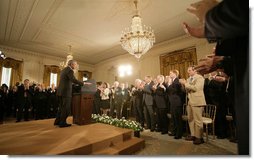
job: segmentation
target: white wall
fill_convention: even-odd
[[[154,77],[160,74],[160,62],[159,57],[161,54],[165,54],[174,51],[194,46],[196,47],[197,57],[198,59],[202,58],[206,55],[212,53],[212,50],[215,44],[210,44],[204,39],[199,39],[193,38],[189,36],[183,36],[175,39],[163,42],[155,46],[145,55],[138,61],[135,57],[127,53],[124,55],[112,58],[106,61],[99,63],[95,65],[95,69],[93,74],[95,79],[98,81],[104,81],[108,82],[112,84],[117,73],[116,71],[118,66],[122,64],[129,64],[133,66],[134,71],[133,75],[128,77],[122,78],[117,78],[121,82],[128,82],[129,84],[133,84],[135,79],[139,78],[143,79],[145,75],[150,75]]]
[[[66,59],[59,57],[49,56],[44,54],[32,52],[30,51],[19,49],[14,48],[1,45],[0,44],[0,49],[4,52],[6,56],[14,59],[23,61],[23,80],[25,79],[29,79],[30,81],[34,81],[39,83],[43,83],[44,65],[60,65],[58,64],[62,61],[65,61]],[[86,70],[92,72],[93,72],[93,65],[83,64],[85,63],[79,63],[80,69],[81,70]]]

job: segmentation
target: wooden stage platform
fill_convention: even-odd
[[[57,155],[61,154],[68,155],[118,155],[116,154],[125,155],[133,154],[137,151],[144,148],[145,144],[144,140],[140,138],[133,137],[133,131],[129,129],[124,129],[104,124],[98,123],[94,123],[92,124],[79,126],[74,124],[70,127],[64,128],[60,128],[53,125],[55,119],[49,119],[47,120],[41,120],[8,124],[0,125],[0,154],[5,155]],[[72,123],[72,117],[68,117],[68,123]]]

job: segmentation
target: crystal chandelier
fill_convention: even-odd
[[[122,33],[120,41],[122,47],[132,55],[133,55],[137,58],[139,58],[147,52],[153,45],[155,41],[155,36],[151,27],[143,26],[142,25],[141,19],[137,6],[138,0],[134,0],[134,2],[136,10],[136,14],[132,17],[132,21],[131,26],[130,28],[125,28],[125,29]]]
[[[66,63],[65,61],[60,62],[60,69],[62,70],[64,68],[68,66],[68,64],[69,60],[73,60],[73,57],[71,49],[72,46],[71,45],[67,45],[69,46],[69,51],[66,59]]]

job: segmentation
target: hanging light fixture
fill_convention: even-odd
[[[71,45],[67,45],[69,46],[69,50],[68,54],[66,58],[66,62],[64,61],[60,62],[60,69],[62,69],[68,66],[68,64],[69,60],[73,60],[72,50],[71,52],[72,46]]]
[[[153,30],[150,28],[152,27],[142,26],[141,18],[137,7],[138,0],[134,0],[134,2],[136,10],[136,14],[132,17],[132,21],[131,26],[130,28],[125,28],[125,29],[122,33],[120,41],[122,47],[132,55],[133,55],[137,58],[139,58],[146,53],[147,53],[148,50],[151,49],[155,41],[155,36]]]

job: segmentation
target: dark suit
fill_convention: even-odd
[[[216,48],[216,55],[232,56],[233,64],[233,73],[235,93],[235,102],[236,122],[237,126],[238,146],[238,150],[239,154],[249,155],[249,62],[248,46],[249,44],[249,8],[248,1],[236,0],[223,0],[220,4],[208,11],[206,15],[205,30],[205,36],[210,40],[215,40],[218,42]]]
[[[97,89],[94,95],[93,108],[93,114],[100,114],[101,102],[101,98],[100,93],[101,95],[101,90],[97,88]]]
[[[153,108],[153,97],[152,93],[153,95],[152,87],[154,83],[153,82],[149,82],[151,83],[145,85],[143,91],[143,98],[144,112],[145,119],[147,126],[147,128],[150,128],[151,130],[155,130],[155,118]]]
[[[140,123],[143,127],[144,125],[144,116],[142,102],[143,95],[143,91],[141,89],[137,89],[132,92],[133,100],[133,104],[135,111],[136,121]]]
[[[181,88],[181,84],[179,83],[179,79],[177,78],[176,77],[170,86],[169,85],[167,89],[169,100],[172,115],[173,123],[173,131],[172,131],[175,136],[179,138],[182,137],[183,132],[182,129],[183,128],[182,121],[182,108],[183,104],[182,99],[183,93]]]
[[[22,114],[24,114],[24,119],[25,121],[29,120],[29,110],[31,106],[32,94],[32,90],[29,86],[29,89],[25,89],[24,85],[23,84],[19,86],[18,87],[18,92],[17,90],[18,100],[18,108],[17,115],[16,119],[17,117],[17,122],[21,121],[22,117]]]
[[[4,92],[0,87],[0,124],[4,123],[3,122],[4,112]]]
[[[167,93],[166,95],[166,90],[165,90],[159,86],[159,84],[158,83],[157,90],[156,88],[154,97],[156,105],[156,106],[158,117],[158,127],[161,131],[163,135],[164,134],[168,132],[168,118],[167,116],[168,110],[167,106],[168,107],[166,99]]]
[[[66,124],[66,120],[69,114],[70,114],[71,106],[72,88],[72,83],[78,84],[82,86],[83,84],[83,82],[77,80],[74,76],[74,71],[68,66],[62,70],[60,74],[60,80],[59,85],[57,91],[58,101],[59,107],[57,115],[55,120],[55,124],[64,125]]]
[[[226,83],[224,82],[219,82],[215,80],[206,78],[205,81],[204,87],[204,91],[206,99],[207,104],[211,104],[216,105],[215,129],[215,134],[218,136],[216,137],[226,138],[227,130],[227,123],[226,118],[227,110],[225,101],[226,97]]]
[[[116,116],[118,119],[122,118],[121,111],[123,103],[123,96],[122,91],[123,91],[121,87],[117,87],[116,89],[115,87],[114,94],[114,106],[116,110]]]

